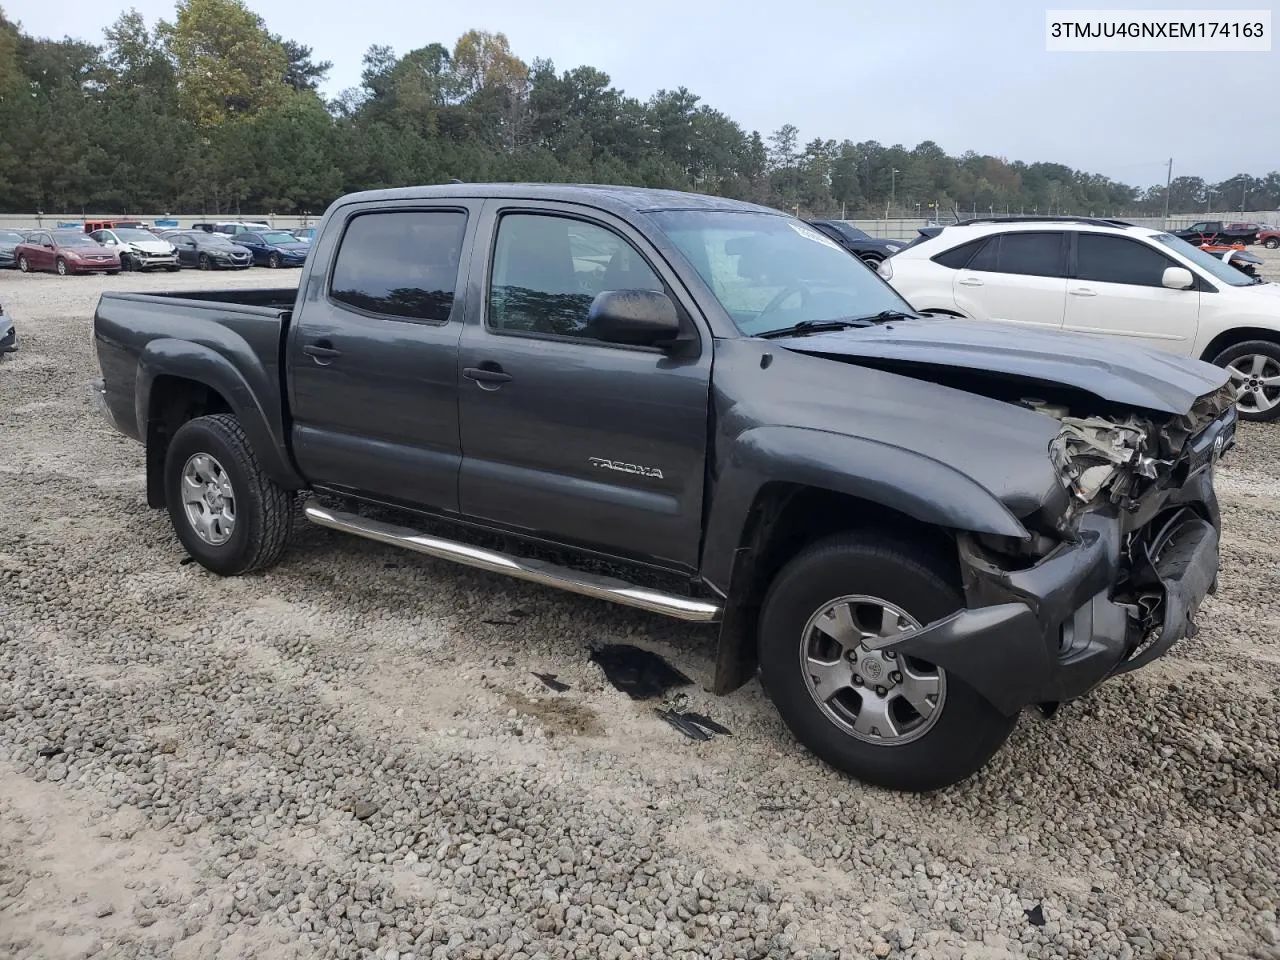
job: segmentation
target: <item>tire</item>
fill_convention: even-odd
[[[228,413],[191,419],[176,431],[165,456],[164,477],[166,503],[175,532],[189,555],[207,569],[222,576],[235,576],[270,566],[279,558],[287,543],[292,526],[291,494],[274,483],[263,471],[237,419]],[[194,508],[202,515],[216,514],[224,518],[202,533],[189,516],[184,499],[184,474],[189,468],[202,480],[226,480],[223,498],[212,511],[207,502]],[[227,524],[227,498],[231,501],[230,520]]]
[[[1240,419],[1258,422],[1271,422],[1280,418],[1280,343],[1262,340],[1251,340],[1232,345],[1213,358],[1212,363],[1233,370],[1232,379],[1238,390],[1237,412]]]
[[[873,271],[877,271],[880,264],[886,258],[877,254],[867,253],[859,255],[860,259]]]
[[[282,264],[278,253],[272,253],[268,260],[268,266],[273,269],[278,269]]]
[[[852,678],[838,681],[847,685],[821,707],[803,665],[805,656],[812,653],[811,641],[827,642],[822,632],[807,630],[822,610],[841,598],[857,595],[885,602],[923,625],[963,607],[962,595],[945,574],[942,562],[925,550],[878,535],[842,533],[824,539],[799,552],[778,574],[767,592],[759,622],[759,654],[763,686],[794,736],[820,759],[863,782],[895,790],[925,792],[956,784],[979,770],[1006,741],[1018,718],[1005,716],[955,676],[914,659],[887,659],[872,652],[856,653],[854,663],[832,655],[833,666],[848,667]],[[861,694],[850,684],[862,681],[859,670],[900,692],[884,700],[904,734],[895,743],[877,742],[873,732],[855,733],[852,724],[862,718]],[[927,719],[912,708],[901,694],[910,684],[900,684],[899,668],[911,678],[932,678],[935,708]],[[851,719],[847,707],[856,704],[856,717],[843,725],[831,713]],[[875,609],[858,603],[853,608],[859,611]]]
[[[180,265],[170,265],[165,267],[167,272],[178,272],[180,269]]]
[[[106,271],[107,275],[111,275],[112,276],[117,275],[121,272],[118,268],[117,270],[110,270]]]
[[[68,268],[65,260],[59,257],[56,261],[55,266],[55,270],[59,276],[68,276]]]
[[[1263,242],[1263,246],[1267,249],[1275,249],[1280,248],[1280,238],[1272,237]]]
[[[202,270],[212,270],[212,264],[209,258],[206,254],[200,254],[198,260],[198,268]]]
[[[25,255],[20,255],[18,259],[18,268],[20,272],[25,273],[31,272],[29,262]]]

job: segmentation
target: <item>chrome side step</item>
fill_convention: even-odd
[[[537,560],[517,557],[423,534],[413,529],[366,518],[359,515],[323,508],[310,501],[304,508],[306,519],[321,526],[353,534],[383,543],[496,573],[506,574],[524,580],[693,622],[714,622],[721,614],[720,604],[683,597],[633,585],[617,579],[578,571]]]

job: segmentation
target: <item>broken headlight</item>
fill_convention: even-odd
[[[1109,491],[1112,500],[1118,502],[1131,495],[1138,477],[1156,478],[1158,462],[1146,455],[1148,432],[1146,425],[1132,417],[1122,423],[1098,417],[1086,418],[1062,417],[1060,434],[1049,445],[1050,457],[1063,484],[1080,503],[1091,503],[1105,490]]]

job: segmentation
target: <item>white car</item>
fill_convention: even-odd
[[[1214,255],[1165,232],[1106,219],[1042,217],[974,220],[940,228],[925,228],[913,243],[881,263],[878,271],[918,311],[1043,328],[1122,337],[1164,350],[1228,367],[1237,386],[1240,418],[1269,421],[1280,417],[1280,285],[1250,277]]]
[[[119,253],[123,270],[144,270],[162,268],[172,272],[179,271],[179,262],[175,245],[147,230],[129,227],[118,227],[95,231],[88,236]]]

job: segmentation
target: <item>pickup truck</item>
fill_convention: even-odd
[[[1242,243],[1247,245],[1257,242],[1259,229],[1257,224],[1239,223],[1225,223],[1221,221],[1201,221],[1181,230],[1172,231],[1173,235],[1196,245],[1205,243],[1224,244]]]
[[[966,779],[1003,745],[1024,707],[1050,713],[1111,677],[1144,666],[1195,630],[1195,611],[1218,583],[1220,515],[1214,490],[1215,464],[1236,438],[1235,391],[1222,367],[1085,336],[918,315],[889,285],[818,230],[779,210],[694,194],[619,187],[455,184],[354,193],[334,202],[323,217],[297,289],[167,294],[103,293],[93,319],[98,405],[118,430],[144,445],[147,504],[167,510],[179,541],[194,560],[219,575],[241,575],[279,560],[296,519],[429,555],[693,622],[719,624],[713,693],[725,694],[758,676],[792,733],[820,758],[856,778],[896,790],[929,791]]]

